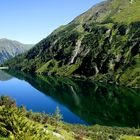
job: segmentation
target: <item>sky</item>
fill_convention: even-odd
[[[30,44],[34,44],[38,42],[47,36],[55,29],[62,25],[64,25],[68,23],[74,19],[77,16],[81,14],[90,8],[94,5],[104,0],[0,0],[0,38],[6,38],[19,41],[23,43]]]

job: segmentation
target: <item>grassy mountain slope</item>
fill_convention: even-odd
[[[76,75],[80,76],[83,75],[91,78],[95,80],[107,82],[113,82],[129,86],[139,87],[140,79],[140,13],[140,0],[107,0],[93,7],[86,12],[74,19],[72,22],[65,26],[62,26],[54,31],[51,35],[39,42],[34,48],[30,50],[26,53],[4,64],[12,67],[14,69],[32,73],[32,72],[40,74],[54,74],[66,76],[71,75]]]
[[[139,0],[106,0],[101,3],[94,6],[89,10],[75,19],[73,22],[79,23],[83,23],[91,21],[92,22],[105,22],[105,21],[109,22],[109,20],[115,22],[123,23],[127,23],[128,24],[132,22],[139,21],[140,4]]]
[[[28,50],[33,46],[31,45],[25,44],[19,43],[19,42],[6,39],[0,39],[0,63],[2,63],[7,60],[20,54]]]

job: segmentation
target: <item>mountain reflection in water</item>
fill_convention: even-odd
[[[96,83],[94,81],[86,80],[82,80],[74,78],[43,76],[37,76],[29,75],[21,73],[16,73],[10,72],[10,74],[19,79],[23,79],[27,82],[31,84],[32,86],[46,95],[51,97],[52,98],[57,102],[63,105],[69,109],[72,112],[78,116],[83,120],[89,124],[98,124],[102,125],[119,126],[128,126],[135,127],[139,126],[140,122],[140,91],[138,90],[124,87],[116,86],[112,84]]]

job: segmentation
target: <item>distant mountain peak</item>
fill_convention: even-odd
[[[82,14],[76,18],[75,18],[73,22],[78,23],[82,23],[89,22],[91,20],[93,22],[101,22],[99,23],[106,22],[107,20],[111,20],[118,23],[123,22],[127,24],[131,22],[139,21],[140,17],[140,9],[139,4],[140,6],[140,0],[107,0],[95,5],[86,12]],[[126,17],[127,16],[129,17]]]
[[[23,44],[19,42],[14,40],[10,40],[6,38],[1,38],[0,41],[0,63],[2,63],[7,60],[16,56],[22,53],[23,53],[32,47],[32,45],[29,45]]]

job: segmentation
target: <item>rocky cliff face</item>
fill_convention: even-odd
[[[27,72],[33,72],[41,74],[54,74],[66,76],[71,75],[84,76],[89,77],[95,80],[109,82],[113,82],[126,85],[131,86],[139,87],[140,79],[140,13],[140,0],[129,1],[131,0],[109,0],[101,3],[93,7],[86,12],[81,15],[73,20],[72,22],[65,26],[62,26],[58,29],[54,31],[51,35],[44,39],[40,42],[32,49],[25,54],[20,56],[15,59],[11,60],[7,65],[17,65],[13,68]]]
[[[0,39],[0,63],[2,63],[7,60],[16,56],[28,50],[31,46],[32,45],[27,45],[20,43],[19,42],[6,39]]]

